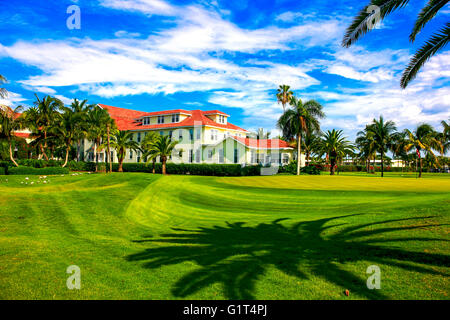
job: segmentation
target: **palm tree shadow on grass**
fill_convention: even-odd
[[[284,219],[275,220],[271,223],[261,223],[255,226],[246,226],[243,222],[231,223],[221,226],[191,230],[173,228],[174,233],[163,234],[157,239],[142,239],[133,242],[146,242],[165,243],[170,245],[147,249],[139,253],[127,256],[128,261],[146,261],[143,267],[152,269],[167,265],[173,265],[188,261],[192,261],[198,264],[200,268],[181,277],[172,289],[172,293],[178,297],[185,297],[215,283],[222,283],[226,297],[230,299],[254,299],[255,284],[271,265],[286,274],[302,279],[308,279],[308,274],[320,277],[331,283],[370,299],[388,299],[378,290],[368,290],[364,280],[339,267],[336,263],[346,263],[366,261],[394,266],[407,270],[430,274],[447,275],[431,269],[435,266],[450,266],[450,256],[446,255],[405,251],[400,249],[384,247],[373,243],[403,242],[408,241],[448,241],[443,239],[417,238],[400,238],[390,239],[385,236],[381,239],[357,240],[361,237],[437,225],[429,225],[398,227],[385,227],[368,231],[364,228],[391,222],[419,219],[415,218],[388,220],[368,224],[352,225],[324,238],[322,234],[325,230],[344,224],[324,225],[334,220],[345,217],[341,216],[311,221],[299,222],[287,227],[279,223]],[[417,262],[422,266],[410,265]]]

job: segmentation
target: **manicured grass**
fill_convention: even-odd
[[[36,182],[40,177],[0,176],[0,299],[7,299],[258,299],[448,299],[450,292],[450,239],[449,235],[450,209],[450,175],[425,175],[424,179],[405,178],[396,173],[384,178],[347,173],[332,177],[327,175],[315,176],[230,177],[162,176],[143,173],[115,173],[110,175],[51,176],[46,184]],[[66,286],[66,268],[73,263],[81,268],[81,290],[69,290]],[[366,268],[375,264],[381,268],[381,290],[368,290]],[[349,297],[344,295],[345,288],[351,292]]]

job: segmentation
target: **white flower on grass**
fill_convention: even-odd
[[[35,183],[33,182],[29,183],[32,185]]]
[[[48,181],[43,181],[44,184],[48,183],[46,182]]]
[[[29,180],[28,176],[27,178],[26,176],[25,180]]]

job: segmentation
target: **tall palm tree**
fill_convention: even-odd
[[[108,123],[110,123],[111,119],[109,113],[105,109],[101,108],[97,105],[88,112],[88,116],[87,118],[89,126],[88,137],[90,140],[94,142],[94,155],[96,164],[95,167],[96,172],[98,171],[98,167],[99,157],[98,153],[101,143],[102,145],[102,140],[107,134],[108,127]]]
[[[313,154],[317,152],[320,144],[320,139],[318,135],[314,132],[307,130],[309,131],[305,132],[304,136],[302,139],[303,146],[302,147],[305,153],[306,157],[306,165],[308,166],[310,162],[310,158],[311,154]]]
[[[64,144],[65,150],[65,161],[62,167],[64,167],[67,165],[70,149],[73,143],[79,136],[79,132],[77,131],[79,127],[79,123],[84,120],[79,113],[74,112],[71,108],[63,107],[62,110],[64,112],[58,114],[57,118],[55,122],[55,126],[52,128],[52,132]]]
[[[283,112],[285,112],[286,106],[291,100],[293,96],[293,92],[290,90],[290,86],[286,85],[280,85],[278,89],[277,90],[277,95],[276,93],[278,103],[281,103],[283,107]]]
[[[369,4],[364,7],[354,19],[350,26],[347,29],[342,44],[345,47],[349,47],[369,31],[380,21],[394,11],[407,5],[410,0],[371,0]],[[446,25],[428,39],[422,47],[418,49],[405,70],[402,75],[400,83],[402,88],[406,88],[410,81],[414,79],[417,74],[422,67],[429,59],[446,46],[450,39],[450,23],[446,23]],[[427,4],[423,7],[417,18],[414,26],[409,37],[410,41],[414,42],[417,36],[426,25],[430,21],[434,18],[439,11],[448,3],[448,0],[428,0]]]
[[[293,97],[290,102],[291,108],[285,111],[278,121],[277,126],[282,130],[284,138],[288,141],[295,137],[297,140],[297,175],[300,175],[301,159],[302,135],[311,130],[320,131],[319,119],[325,117],[322,105],[314,100],[310,100],[303,103],[301,99]]]
[[[0,88],[0,98],[6,98],[8,95],[8,91],[4,88]],[[6,78],[2,75],[0,73],[0,83],[5,83],[7,82]]]
[[[77,114],[80,121],[78,121],[76,129],[77,133],[76,141],[77,145],[77,161],[80,161],[81,143],[82,139],[86,138],[89,130],[88,121],[88,115],[89,111],[95,106],[93,105],[88,105],[86,99],[82,101],[78,100],[79,99],[74,99],[70,107],[75,114]]]
[[[139,145],[136,141],[132,140],[133,133],[130,131],[121,131],[116,129],[112,131],[112,135],[110,138],[110,146],[116,151],[119,163],[118,172],[123,172],[123,162],[126,154],[126,150],[135,151],[140,150]],[[107,148],[107,142],[100,146],[100,150],[101,149]]]
[[[442,145],[442,153],[445,153],[450,150],[450,118],[448,123],[445,121],[441,121],[441,125],[443,126],[443,131],[439,135]]]
[[[406,151],[408,151],[415,147],[417,155],[419,158],[419,179],[422,175],[423,164],[422,160],[421,151],[424,151],[428,153],[437,160],[437,158],[433,152],[435,150],[442,152],[443,147],[441,141],[439,141],[438,133],[435,131],[431,125],[425,123],[420,125],[412,133],[409,129],[405,129],[405,133],[407,141],[405,148]]]
[[[343,136],[343,131],[334,129],[326,132],[322,134],[321,144],[321,148],[322,154],[326,153],[329,159],[330,163],[330,175],[334,175],[336,166],[338,162],[343,159],[346,154],[353,152],[354,148],[352,144]]]
[[[146,135],[141,143],[141,150],[143,151],[143,155],[141,159],[145,160],[144,161],[154,153],[153,146],[160,137],[160,135],[153,131],[151,131]],[[155,169],[156,157],[152,157],[154,158],[151,158],[152,162],[152,172],[155,173]]]
[[[171,155],[175,147],[178,143],[178,141],[174,141],[168,136],[159,136],[157,140],[150,145],[148,149],[143,156],[148,157],[147,162],[154,159],[159,156],[161,160],[162,164],[162,174],[165,175],[166,173],[166,165],[168,157]]]
[[[394,134],[397,130],[394,121],[386,121],[386,123],[381,115],[378,120],[374,118],[372,124],[368,126],[368,131],[372,133],[374,142],[375,149],[380,153],[381,161],[381,177],[385,176],[384,175],[384,157],[389,147],[390,149],[394,138]]]
[[[0,108],[0,138],[4,138],[8,141],[9,149],[10,160],[14,163],[15,166],[19,166],[17,162],[14,159],[12,148],[13,139],[15,138],[14,132],[22,127],[23,118],[20,113],[23,107],[19,106],[13,110],[8,107],[4,108]]]
[[[393,139],[390,148],[394,156],[394,158],[400,159],[404,162],[407,156],[407,153],[405,149],[407,144],[407,142],[405,132],[398,132],[393,135]],[[403,170],[403,163],[402,165],[402,172]]]
[[[36,95],[37,100],[35,103],[37,114],[35,114],[36,117],[35,121],[37,122],[36,124],[43,133],[43,140],[44,144],[43,146],[43,150],[44,157],[48,160],[47,152],[48,142],[48,131],[53,127],[58,110],[62,108],[64,105],[61,100],[50,96],[45,96],[42,100]]]
[[[365,159],[366,163],[366,170],[368,174],[369,172],[371,158],[375,161],[376,155],[375,140],[374,142],[373,133],[369,129],[369,125],[366,125],[364,130],[357,133],[357,137],[355,143],[360,152],[359,151],[359,156],[364,159]]]

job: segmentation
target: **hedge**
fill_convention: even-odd
[[[0,167],[0,175],[6,175],[6,171],[4,167]]]
[[[260,170],[261,166],[257,165],[247,166],[243,167],[239,164],[184,164],[166,163],[166,170],[168,174],[177,174],[181,175],[186,174],[191,175],[214,176],[251,176],[260,175]],[[151,163],[147,165],[140,163],[123,163],[123,172],[147,172],[152,173],[153,167]],[[162,163],[155,163],[155,173],[162,173]],[[113,171],[118,171],[118,163],[113,163]]]
[[[54,167],[38,168],[28,167],[24,166],[21,166],[17,167],[10,167],[8,170],[8,174],[11,175],[51,175],[64,174],[68,174],[69,172],[69,168]]]

